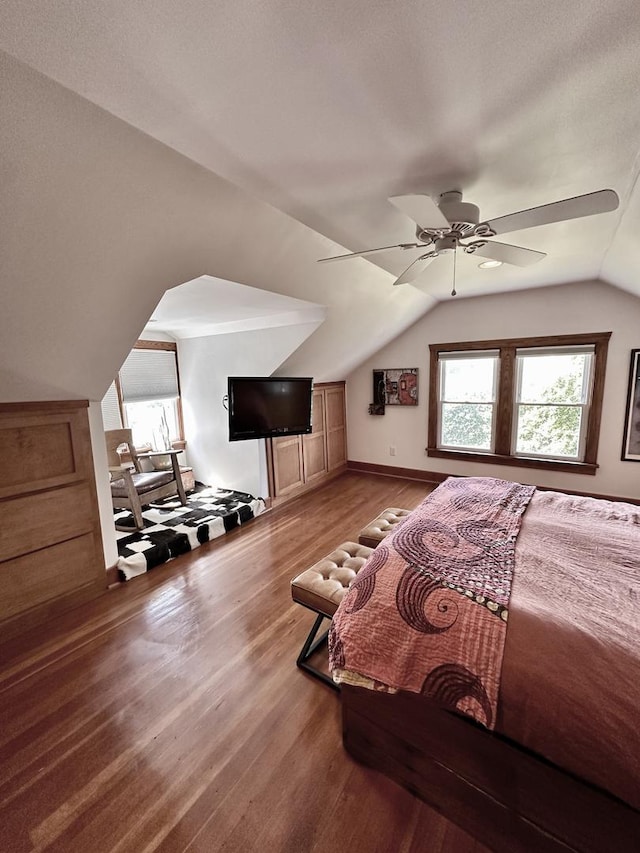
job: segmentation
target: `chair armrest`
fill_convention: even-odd
[[[122,477],[126,471],[129,471],[129,467],[125,465],[121,465],[119,466],[109,466],[108,470],[110,474],[118,475],[118,476]]]
[[[178,450],[170,449],[172,450],[152,451],[137,454],[139,458],[147,458],[170,455],[175,456],[179,455],[182,451]]]
[[[121,479],[125,482],[128,492],[135,492],[132,476],[132,469],[126,465],[121,465],[119,466],[109,466],[108,470],[109,472],[111,485]]]

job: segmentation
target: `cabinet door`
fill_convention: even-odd
[[[101,594],[107,588],[99,513],[95,485],[87,402],[79,401],[18,403],[0,403],[0,444],[5,454],[0,480],[0,642],[31,629],[50,618]]]
[[[304,476],[305,483],[310,483],[324,476],[327,472],[327,461],[325,427],[325,389],[314,389],[312,400],[312,433],[302,437]]]
[[[272,438],[273,467],[275,495],[280,496],[285,495],[303,485],[304,481],[302,447],[301,436]]]
[[[345,389],[343,385],[325,388],[325,422],[328,469],[330,471],[347,464],[346,432]]]

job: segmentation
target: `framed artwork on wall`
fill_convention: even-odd
[[[400,369],[388,369],[380,371],[374,371],[374,374],[382,374],[382,379],[384,391],[384,405],[418,406],[418,368],[402,368]]]
[[[631,355],[625,423],[623,449],[621,457],[623,461],[635,461],[640,462],[640,349],[632,349]]]

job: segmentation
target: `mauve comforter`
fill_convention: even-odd
[[[516,546],[516,558],[503,663],[497,730],[560,766],[604,788],[640,810],[640,507],[538,490],[525,513]]]

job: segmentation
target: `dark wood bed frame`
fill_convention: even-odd
[[[594,853],[638,853],[640,849],[640,812],[604,791],[569,774],[515,743],[464,718],[437,708],[422,697],[405,694],[393,695],[342,685],[343,735],[345,748],[358,761],[382,772],[435,808],[493,850],[506,853],[564,853],[575,851]]]

